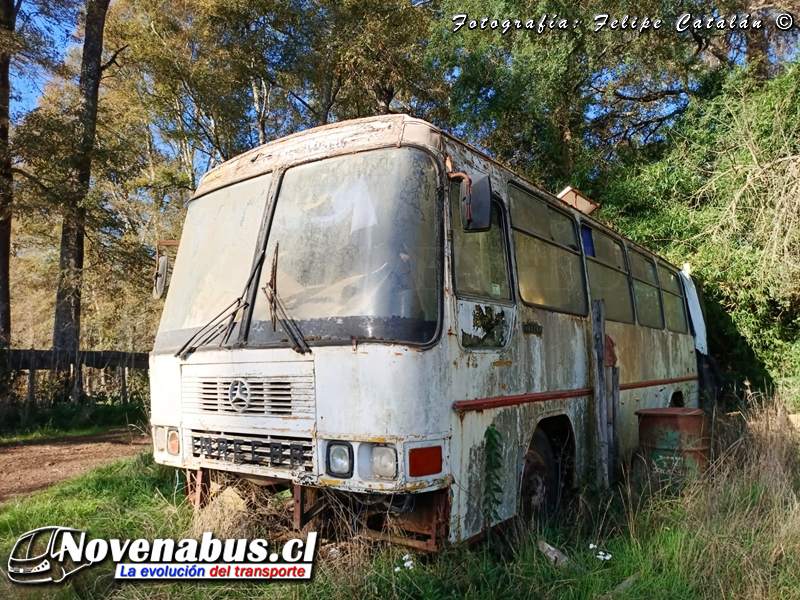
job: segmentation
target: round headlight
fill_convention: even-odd
[[[180,437],[179,433],[177,429],[169,429],[167,437],[167,449],[168,453],[174,455],[178,455],[180,451]]]
[[[395,449],[387,446],[377,446],[373,448],[372,457],[372,467],[374,475],[385,478],[394,478],[396,475],[397,454]]]
[[[328,473],[345,477],[349,477],[352,473],[353,462],[352,457],[352,449],[349,444],[331,443],[328,447]]]

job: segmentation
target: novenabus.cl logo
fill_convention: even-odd
[[[18,583],[34,584],[51,582],[57,583],[84,567],[91,565],[93,561],[86,559],[75,561],[72,557],[73,553],[65,554],[63,545],[73,541],[74,537],[86,538],[86,531],[56,526],[48,526],[32,530],[19,537],[8,560],[8,576],[11,581]]]

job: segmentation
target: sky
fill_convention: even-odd
[[[39,68],[32,72],[21,73],[20,68],[12,68],[11,77],[12,96],[11,101],[11,109],[12,121],[17,122],[25,114],[37,106],[37,100],[42,93],[47,80],[44,69]],[[55,49],[62,60],[70,43],[72,43],[73,23],[66,26],[54,26],[40,17],[34,17],[30,20],[34,26],[49,29],[52,39],[55,43]]]

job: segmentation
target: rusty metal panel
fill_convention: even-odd
[[[675,392],[682,392],[686,406],[698,407],[698,384],[696,380],[696,356],[692,336],[663,330],[608,321],[605,330],[613,340],[620,370],[620,381],[621,385],[619,423],[620,450],[622,454],[630,454],[638,445],[638,420],[634,412],[641,409],[666,407]],[[663,380],[672,378],[688,378],[684,381],[659,384],[635,389],[625,389],[627,384]]]
[[[635,412],[639,420],[639,442],[642,455],[648,463],[654,463],[657,472],[671,476],[680,475],[704,470],[708,465],[710,457],[710,436],[711,426],[710,417],[700,409],[674,407],[670,408],[644,409]]]

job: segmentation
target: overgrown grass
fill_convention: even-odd
[[[91,567],[62,586],[29,590],[2,584],[1,597],[23,597],[144,598],[487,598],[594,599],[604,597],[631,576],[639,575],[626,590],[610,597],[667,599],[716,598],[800,598],[800,472],[797,436],[779,405],[757,406],[751,401],[751,408],[743,415],[727,416],[715,422],[715,460],[708,472],[678,487],[655,489],[645,480],[632,480],[605,494],[582,494],[554,521],[536,530],[517,528],[491,544],[450,550],[435,556],[422,555],[398,546],[376,545],[358,538],[324,544],[320,551],[314,580],[312,584],[224,583],[119,584],[112,579],[110,564]],[[0,555],[4,560],[19,533],[44,525],[59,524],[88,529],[92,537],[184,537],[193,531],[191,510],[175,492],[175,471],[158,467],[145,455],[130,461],[122,461],[42,493],[0,507]],[[251,537],[275,538],[274,502],[246,524]],[[569,566],[554,568],[536,546],[541,538],[565,552],[572,559]],[[413,569],[403,566],[405,554],[412,554]],[[612,554],[610,560],[597,559],[598,549]]]

